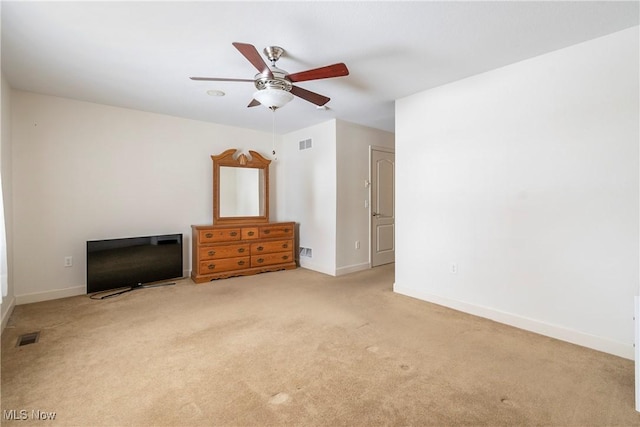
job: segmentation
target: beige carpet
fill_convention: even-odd
[[[393,264],[337,278],[301,269],[230,279],[198,285],[184,279],[174,286],[136,291],[111,300],[97,301],[83,296],[16,307],[2,338],[2,425],[112,426],[275,425],[326,426],[419,425],[510,425],[605,426],[640,425],[640,414],[634,411],[634,362],[491,322],[393,293]],[[40,342],[16,348],[18,335],[41,330]],[[33,411],[56,412],[55,420],[45,422],[32,419]],[[12,413],[18,417],[23,409],[26,421],[8,421]]]

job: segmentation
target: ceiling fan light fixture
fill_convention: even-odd
[[[264,88],[266,89],[259,90],[253,94],[253,98],[257,101],[262,105],[270,109],[276,109],[280,108],[285,105],[292,100],[294,96],[289,92],[281,89],[273,88]]]

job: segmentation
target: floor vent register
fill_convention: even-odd
[[[37,343],[39,339],[40,334],[39,330],[38,332],[34,332],[26,334],[24,334],[18,337],[18,339],[16,347]]]

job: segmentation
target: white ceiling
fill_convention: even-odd
[[[257,70],[230,44],[237,41],[252,44],[260,51],[268,45],[279,45],[287,51],[277,66],[292,73],[344,61],[349,68],[349,77],[303,82],[296,85],[330,97],[327,111],[316,110],[315,105],[298,98],[276,112],[276,132],[284,133],[336,118],[384,130],[394,131],[394,100],[433,87],[640,24],[638,1],[626,2],[376,2],[54,2],[15,2],[2,0],[2,68],[10,85],[16,89],[266,131],[272,130],[272,113],[264,107],[246,108],[255,89],[251,82],[195,82],[188,76],[208,76],[252,79]],[[207,96],[209,88],[225,91],[225,97]]]

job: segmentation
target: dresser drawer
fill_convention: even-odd
[[[260,227],[260,238],[265,238],[293,237],[294,228],[292,224],[280,224],[282,225],[264,226]]]
[[[258,239],[260,236],[258,227],[250,227],[252,228],[243,227],[241,232],[242,240],[247,240]]]
[[[220,272],[236,270],[242,269],[250,267],[250,256],[245,257],[219,259],[204,261],[199,263],[199,273],[204,275],[209,274]]]
[[[251,266],[256,267],[268,265],[279,264],[285,263],[293,261],[293,254],[292,250],[287,252],[271,253],[268,254],[254,255],[251,256]]]
[[[198,249],[198,254],[201,261],[212,259],[231,258],[250,254],[250,245],[248,244],[233,244],[213,246],[203,246]]]
[[[218,229],[202,230],[199,231],[199,243],[211,243],[218,242],[235,241],[241,239],[241,228],[216,228]]]
[[[251,243],[251,255],[258,255],[264,253],[270,253],[286,251],[290,251],[293,247],[293,240],[280,240],[274,241]]]

